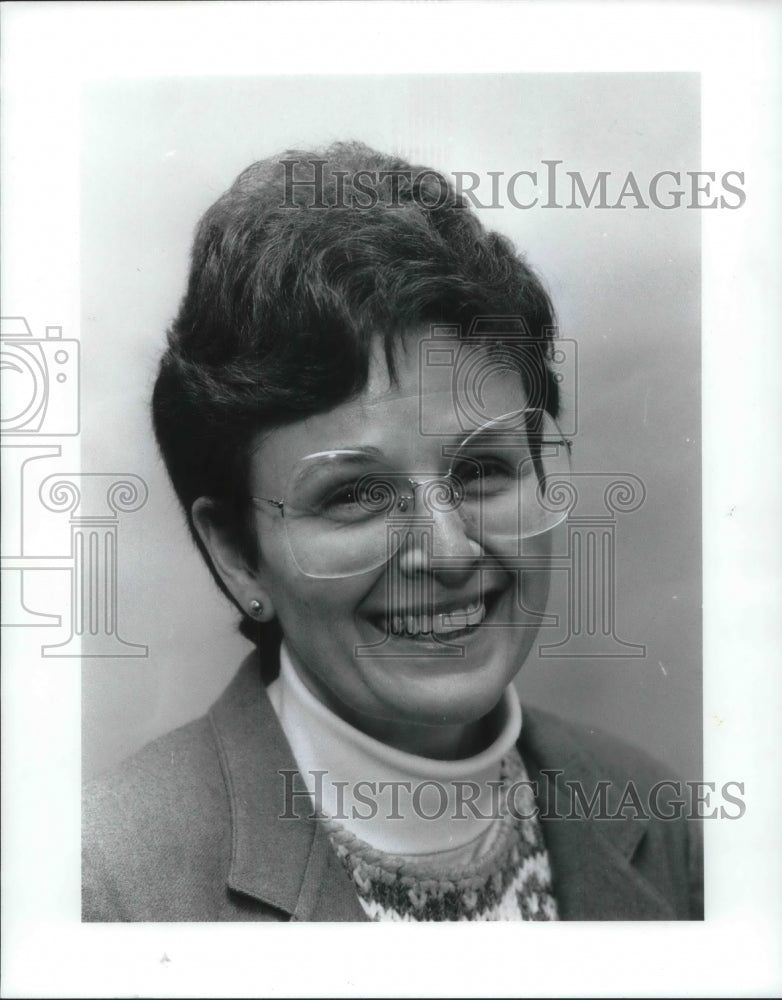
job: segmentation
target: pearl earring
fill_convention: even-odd
[[[249,609],[251,616],[257,617],[263,613],[263,604],[259,601],[254,599],[250,602]]]

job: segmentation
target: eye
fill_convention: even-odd
[[[341,484],[322,497],[317,505],[317,513],[337,519],[355,518],[360,512],[360,505],[358,501],[358,490],[355,482]]]
[[[384,514],[393,507],[396,500],[396,491],[387,476],[372,474],[363,476],[357,480],[346,481],[332,489],[326,491],[313,513],[330,520],[346,523],[353,523],[371,519]]]
[[[494,456],[470,456],[469,459],[460,459],[454,464],[451,474],[455,481],[461,485],[466,498],[493,495],[513,487],[522,471],[517,471],[507,460]]]

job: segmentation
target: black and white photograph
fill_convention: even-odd
[[[643,23],[659,41],[665,5],[551,4],[398,3],[101,5],[3,9],[7,27],[2,327],[4,901],[3,996],[445,995],[516,995],[524,978],[541,995],[773,995],[780,984],[778,806],[768,792],[780,755],[771,727],[781,705],[773,621],[778,611],[778,323],[771,167],[779,162],[778,69],[756,55],[753,119],[723,62],[650,48],[616,52],[586,14],[630,39]],[[779,30],[778,6],[713,6],[715,45],[733,35],[739,67],[750,64],[748,40]],[[58,56],[64,75],[25,68],[20,46],[33,35],[53,52],[57,25],[79,41]],[[754,971],[719,977],[702,963],[730,940],[756,955]],[[566,51],[576,52],[579,23],[605,57],[556,58],[555,10],[569,23]],[[57,940],[48,968],[33,968],[30,935]],[[71,145],[46,150],[44,123]],[[393,62],[391,44],[413,33],[407,54]],[[682,7],[683,30],[704,7]]]
[[[138,428],[132,477],[100,478],[101,489],[134,492],[136,507],[117,524],[117,632],[91,632],[88,607],[82,643],[86,770],[95,772],[84,803],[84,917],[88,920],[297,920],[698,919],[702,916],[696,794],[700,762],[699,217],[686,206],[707,196],[737,210],[744,195],[738,175],[713,185],[698,166],[698,84],[691,74],[521,76],[317,77],[297,82],[291,111],[263,141],[238,123],[266,119],[290,96],[287,80],[97,85],[82,98],[82,353],[111,326],[115,358],[82,430],[82,480],[92,439],[103,453],[107,419]],[[237,175],[200,161],[193,144],[208,106],[233,112],[210,136]],[[168,728],[196,712],[199,718],[112,769],[107,766],[156,726]],[[85,574],[101,574],[102,540],[94,527],[83,535]],[[172,208],[203,191],[201,221]],[[442,120],[403,127],[427,101]],[[201,700],[236,675],[211,712]],[[501,129],[506,108],[516,106],[518,133]],[[613,140],[616,171],[595,170]],[[554,716],[519,705],[525,693]],[[48,492],[77,495],[58,479]],[[134,551],[122,565],[126,533]]]

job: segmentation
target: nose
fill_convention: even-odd
[[[436,575],[447,574],[449,581],[455,584],[468,579],[474,573],[476,564],[483,553],[480,543],[468,534],[465,523],[458,509],[430,511],[428,517],[408,523],[402,530],[401,546],[397,555],[400,572],[413,576],[428,573]]]

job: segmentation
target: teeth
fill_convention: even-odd
[[[457,610],[437,617],[440,621],[439,627],[434,628],[437,633],[442,634],[461,630],[465,628],[479,625],[485,617],[485,606],[481,601],[476,606]]]
[[[484,620],[486,612],[484,604],[480,602],[475,605],[440,614],[432,615],[426,612],[420,615],[410,614],[405,616],[397,614],[392,616],[391,623],[392,634],[412,637],[433,634],[440,635],[458,632],[470,627],[474,627],[478,625]]]

